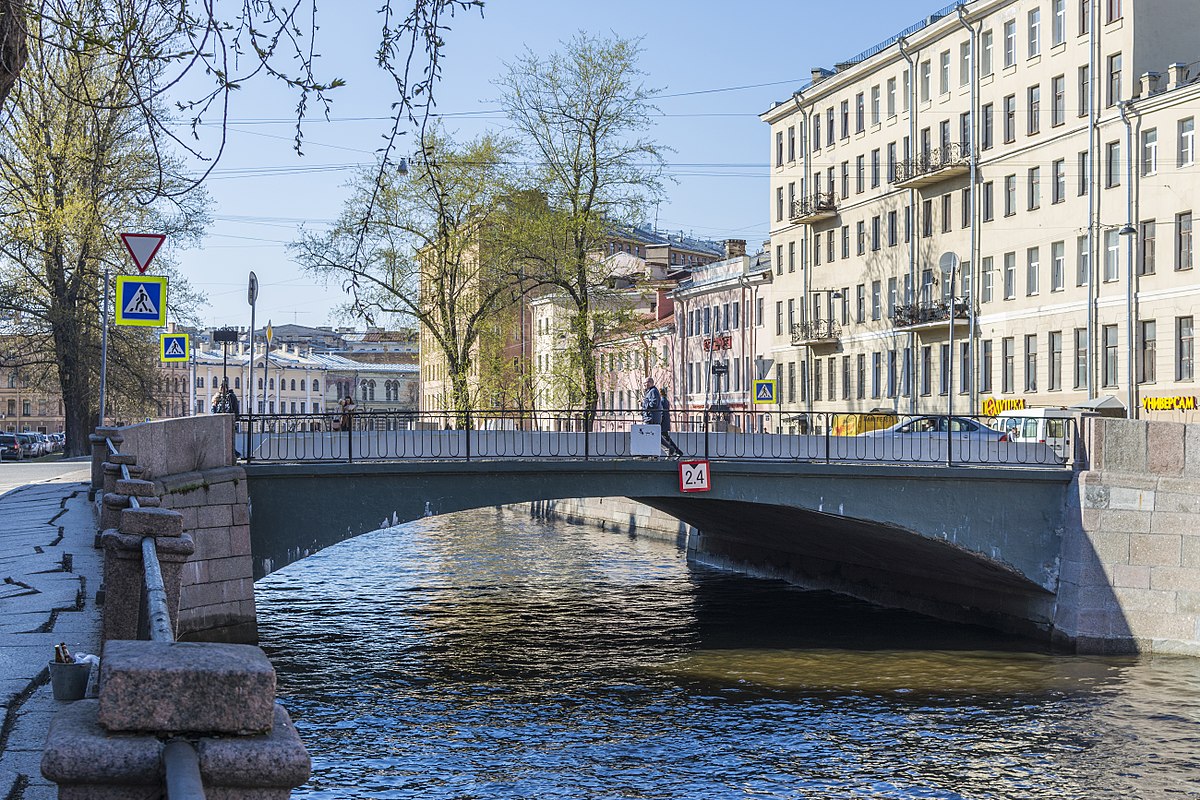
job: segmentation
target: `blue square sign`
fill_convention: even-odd
[[[129,276],[118,276],[116,280],[116,325],[123,325],[161,327],[166,325],[166,299],[167,277]]]

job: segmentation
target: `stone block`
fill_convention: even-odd
[[[249,734],[270,731],[274,716],[275,672],[260,648],[244,645],[181,642],[109,641],[105,645],[101,662],[98,722],[109,732],[138,732],[208,734]]]
[[[1183,536],[1182,541],[1181,566],[1188,568],[1200,568],[1200,537],[1194,536]]]
[[[1200,587],[1200,569],[1180,567],[1164,566],[1151,568],[1151,588],[1157,590],[1195,590]]]
[[[1157,512],[1152,515],[1150,530],[1155,533],[1166,534],[1175,534],[1189,536],[1200,534],[1200,515],[1185,513],[1177,513]]]
[[[1104,456],[1103,469],[1116,472],[1124,472],[1142,475],[1147,471],[1147,423],[1140,420],[1106,419],[1104,423]]]
[[[223,505],[221,506],[206,506],[198,509],[198,527],[203,528],[209,528],[228,527],[233,524],[232,506]]]
[[[182,517],[184,530],[189,531],[195,531],[199,528],[198,521],[198,509],[195,507],[186,507],[175,509]]]
[[[154,482],[130,478],[132,479],[120,479],[115,482],[114,490],[117,494],[121,494],[138,497],[156,497],[155,486]]]
[[[1200,478],[1200,425],[1196,424],[1185,425],[1185,440],[1184,466],[1183,475],[1194,478]]]
[[[240,502],[231,506],[233,523],[235,525],[248,525],[250,520],[250,510],[247,502]]]
[[[230,544],[230,528],[208,528],[198,531],[197,553],[198,557],[206,559],[217,559],[226,558],[232,555]]]
[[[211,505],[230,505],[236,502],[236,488],[232,482],[222,482],[220,483],[210,484],[207,488],[206,504]]]
[[[1138,488],[1131,488],[1124,486],[1113,486],[1109,488],[1108,508],[1112,510],[1151,511],[1155,509],[1155,491]]]
[[[208,560],[210,580],[219,581],[247,579],[251,579],[253,574],[252,561],[251,556],[237,556],[228,558],[212,559]]]
[[[1101,516],[1100,531],[1122,531],[1128,533],[1148,533],[1151,529],[1151,514],[1147,512],[1103,510]]]
[[[1111,576],[1112,585],[1117,588],[1150,589],[1150,567],[1143,565],[1129,565],[1117,564],[1112,567]]]
[[[1200,521],[1200,494],[1187,494],[1171,492],[1158,492],[1155,499],[1155,512],[1162,512],[1195,514]]]
[[[1138,638],[1191,639],[1195,632],[1196,618],[1190,615],[1176,614],[1163,614],[1152,611],[1129,611],[1125,616],[1125,620],[1131,633]]]
[[[253,598],[254,594],[252,577],[248,575],[247,576],[223,582],[222,586],[224,602],[228,604],[236,604]]]
[[[1165,477],[1158,480],[1158,491],[1165,493],[1170,492],[1193,495],[1200,494],[1200,480],[1188,478],[1175,478]]]
[[[231,555],[251,555],[251,541],[249,525],[244,523],[236,523],[236,516],[235,518],[235,525],[229,529]]]
[[[1181,423],[1160,421],[1148,424],[1147,433],[1147,463],[1150,474],[1176,476],[1183,474],[1185,449],[1185,425]]]
[[[1077,620],[1076,636],[1087,638],[1106,638],[1111,636],[1115,630],[1123,632],[1124,628],[1123,616],[1116,610],[1082,610],[1078,611]]]
[[[1176,612],[1193,615],[1200,615],[1200,586],[1194,591],[1179,591],[1175,592],[1176,604]]]
[[[206,581],[202,583],[181,586],[180,609],[194,609],[208,606],[219,605],[224,602],[221,585],[216,583]]]
[[[1116,487],[1149,491],[1157,491],[1161,479],[1153,476],[1113,472],[1105,474],[1102,484],[1111,488]]]
[[[1084,507],[1090,509],[1105,509],[1109,507],[1110,495],[1111,490],[1108,486],[1100,485],[1089,485],[1084,487]]]
[[[1161,614],[1174,614],[1176,610],[1176,592],[1169,592],[1155,591],[1143,588],[1123,587],[1116,587],[1114,591],[1114,597],[1121,611],[1126,614],[1137,611]]]
[[[177,512],[166,509],[158,508],[135,509],[131,508],[123,510],[121,516],[120,531],[125,534],[137,536],[177,537],[183,533],[183,525],[182,516]]]
[[[1129,541],[1130,549],[1129,564],[1133,565],[1154,566],[1180,566],[1182,562],[1182,537],[1177,535],[1141,534],[1132,534]]]
[[[1129,554],[1129,541],[1130,533],[1118,531],[1100,531],[1092,534],[1090,538],[1095,558],[1106,565],[1119,563],[1127,565]]]

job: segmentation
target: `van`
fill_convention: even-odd
[[[1071,410],[1061,408],[1029,408],[1003,411],[997,416],[993,427],[1005,431],[1009,441],[1044,444],[1053,449],[1057,456],[1065,461],[1071,455],[1073,422],[1076,415]]]

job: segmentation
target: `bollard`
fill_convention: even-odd
[[[92,463],[91,470],[91,484],[88,497],[92,501],[103,485],[103,463],[108,460],[109,453],[106,440],[110,440],[118,447],[124,440],[117,427],[97,427],[94,434],[88,435],[91,446]]]
[[[196,549],[191,536],[182,532],[182,516],[177,512],[159,508],[127,508],[121,511],[119,529],[108,529],[100,536],[105,552],[104,570],[106,591],[103,618],[103,639],[137,639],[144,622],[143,597],[145,590],[145,570],[142,558],[142,538],[149,536],[154,537],[171,619],[177,625],[182,566]]]

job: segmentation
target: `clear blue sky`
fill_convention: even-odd
[[[492,80],[525,47],[544,55],[578,30],[643,38],[642,66],[646,84],[662,90],[653,137],[670,148],[668,173],[675,178],[658,213],[659,228],[713,239],[744,238],[753,253],[768,235],[768,128],[756,118],[774,99],[784,99],[807,81],[812,65],[830,66],[888,37],[937,9],[911,0],[857,0],[840,3],[692,0],[604,0],[595,3],[576,0],[488,0],[482,20],[477,14],[458,17],[447,37],[443,79],[437,90],[438,109],[449,128],[464,136],[505,127]],[[388,127],[391,88],[373,61],[378,25],[374,3],[358,0],[341,4],[319,4],[321,69],[350,83],[335,93],[330,123],[318,117],[306,123],[304,157],[291,150],[295,97],[264,79],[250,84],[233,99],[227,151],[209,184],[214,222],[202,247],[180,254],[181,271],[210,300],[201,317],[212,325],[249,325],[246,278],[253,269],[261,282],[257,323],[341,324],[331,313],[342,297],[337,287],[323,288],[291,262],[285,249],[301,224],[318,229],[338,215],[353,165],[370,163]]]

